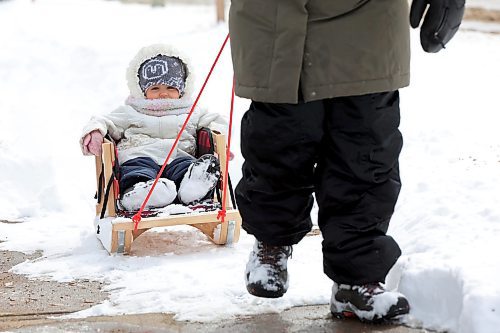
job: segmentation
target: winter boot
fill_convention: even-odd
[[[334,283],[332,290],[332,296],[330,305],[332,314],[337,318],[347,318],[356,317],[362,321],[374,323],[389,322],[396,319],[400,316],[408,313],[410,309],[407,299],[401,293],[390,291],[386,291],[381,283],[375,283],[359,286]]]
[[[166,178],[159,178],[154,190],[147,203],[145,209],[154,208],[165,207],[174,201],[177,195],[176,187],[174,182]],[[144,182],[139,182],[124,192],[123,197],[120,201],[120,205],[127,211],[135,211],[139,209],[150,190],[155,180],[155,179]]]
[[[248,261],[245,274],[246,286],[249,293],[255,296],[269,298],[277,298],[284,295],[288,288],[288,283],[287,260],[292,254],[292,246],[276,246],[268,245],[256,240]]]
[[[218,159],[213,155],[207,154],[202,156],[190,165],[180,184],[178,191],[178,197],[181,202],[186,205],[205,198],[210,191],[214,189],[220,177],[220,165]]]

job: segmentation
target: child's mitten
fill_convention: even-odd
[[[103,135],[98,130],[94,130],[86,135],[83,140],[82,146],[84,155],[92,155],[99,156],[102,152]]]

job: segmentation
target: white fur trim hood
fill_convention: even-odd
[[[184,94],[180,99],[192,99],[194,81],[193,74],[190,66],[188,57],[182,53],[170,46],[165,44],[154,44],[141,48],[139,51],[129,64],[126,74],[127,83],[130,91],[130,95],[135,98],[144,98],[144,94],[140,87],[138,73],[140,66],[143,62],[160,54],[178,58],[184,63],[187,75]]]

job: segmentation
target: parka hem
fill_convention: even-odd
[[[307,102],[324,99],[347,96],[355,96],[396,90],[408,86],[410,82],[410,74],[407,73],[389,78],[385,78],[352,82],[348,82],[307,87],[307,83],[303,85],[303,101]],[[266,87],[258,87],[246,86],[236,83],[235,94],[240,97],[250,99],[254,101],[270,103],[275,103],[298,104],[298,91],[293,95],[289,93],[278,92]]]

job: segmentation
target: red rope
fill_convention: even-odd
[[[223,189],[222,204],[222,208],[219,212],[217,218],[221,220],[222,224],[225,221],[226,213],[227,188],[228,178],[229,159],[230,155],[230,151],[231,137],[232,129],[233,111],[234,107],[235,87],[235,79],[233,76],[232,91],[231,97],[230,114],[228,134],[228,141],[226,150],[225,173],[223,177]]]
[[[181,135],[185,128],[191,116],[212,73],[215,66],[218,61],[223,50],[229,38],[229,33],[225,39],[210,70],[196,99],[193,104],[189,113],[182,127],[177,136],[175,141],[166,158],[153,184],[140,208],[138,212],[132,217],[132,221],[135,223],[134,230],[136,231],[140,222],[142,218],[142,213],[153,191],[169,160],[177,144],[180,139]]]

